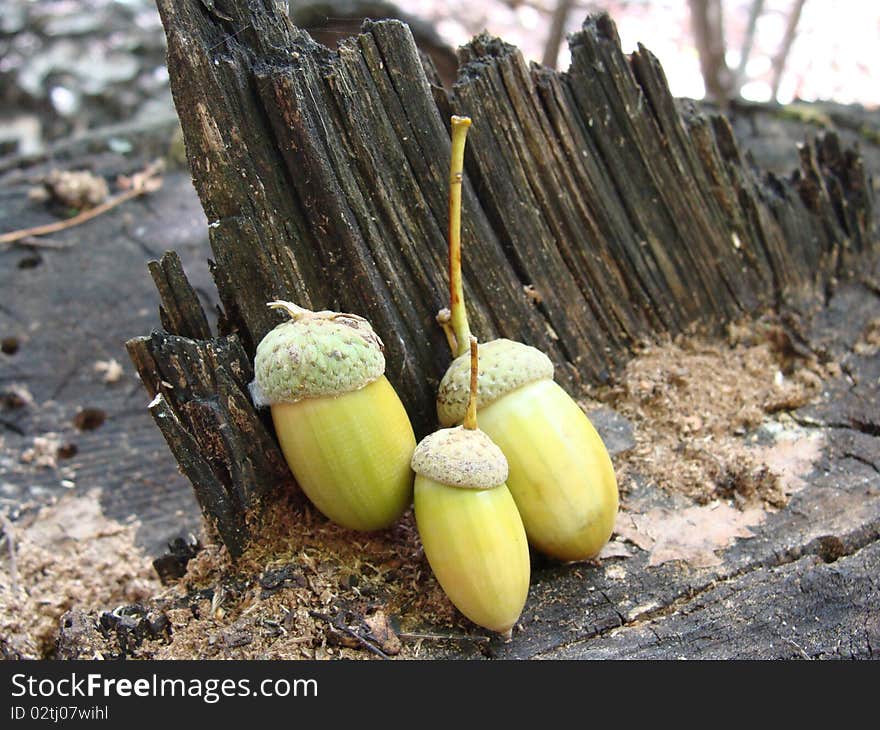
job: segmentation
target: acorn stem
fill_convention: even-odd
[[[296,321],[307,315],[314,314],[310,310],[306,309],[295,304],[295,303],[283,300],[275,300],[267,303],[267,305],[270,309],[279,309],[285,312],[295,321]]]
[[[477,403],[478,381],[478,343],[475,337],[469,336],[470,358],[470,383],[469,396],[466,413],[463,423],[463,427],[468,430],[477,430]]]
[[[455,335],[457,348],[456,357],[467,353],[471,336],[463,294],[461,259],[461,205],[463,178],[464,152],[467,133],[472,120],[468,117],[451,116],[451,155],[449,185],[449,226],[448,231],[451,323]]]
[[[284,300],[276,300],[267,303],[268,308],[282,310],[288,314],[294,322],[306,319],[333,320],[350,320],[362,323],[369,324],[366,319],[358,315],[327,310],[315,311],[301,307],[292,302]],[[376,337],[380,347],[384,348],[377,336],[373,333],[371,335]]]

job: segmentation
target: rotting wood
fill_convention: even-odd
[[[0,252],[0,287],[10,294],[0,321],[4,334],[20,334],[29,322],[41,322],[14,357],[3,356],[0,415],[17,429],[4,431],[6,465],[3,505],[16,521],[16,504],[69,493],[58,481],[73,467],[77,489],[101,485],[104,515],[124,522],[133,514],[142,522],[136,539],[150,557],[163,553],[170,538],[198,530],[199,514],[191,490],[144,406],[150,399],[127,365],[121,381],[108,386],[90,367],[95,357],[122,359],[119,347],[123,337],[149,330],[156,320],[155,290],[145,264],[149,249],[177,248],[203,303],[211,301],[206,224],[186,173],[171,171],[160,191],[60,235],[58,242],[71,248],[41,251],[42,263],[27,269],[16,265],[33,254],[9,249]],[[862,336],[864,323],[877,317],[878,270],[861,265],[858,277],[865,287],[840,286],[819,316],[828,320],[815,338],[801,325],[791,330],[799,356],[841,362],[847,375],[826,398],[836,409],[823,415],[814,409],[794,414],[806,426],[827,424],[836,438],[832,454],[850,454],[828,479],[825,460],[809,480],[813,485],[763,527],[756,538],[740,541],[722,556],[734,566],[721,570],[719,581],[736,574],[730,585],[745,584],[752,569],[763,572],[780,561],[796,560],[796,572],[813,565],[802,556],[827,554],[822,545],[835,543],[851,554],[880,535],[876,510],[880,448],[870,432],[880,433],[878,400],[868,389],[880,376],[877,356],[860,358],[874,369],[856,368],[844,355]],[[628,633],[645,621],[666,621],[673,611],[695,608],[688,616],[691,627],[705,626],[710,616],[731,626],[737,622],[735,600],[726,616],[706,613],[716,606],[700,598],[702,589],[720,574],[716,569],[698,577],[670,566],[646,567],[644,557],[604,559],[601,565],[535,565],[532,609],[514,644],[500,647],[503,656],[548,655],[583,638],[585,647],[603,647],[624,614]],[[800,139],[812,122],[782,116],[784,108],[749,106],[734,123],[742,149],[753,147],[763,167],[767,159],[783,173],[798,162],[792,139]],[[28,181],[45,172],[39,168],[8,174],[4,180],[10,228],[49,220],[53,213],[27,204]],[[49,429],[79,446],[75,458],[59,460],[59,469],[34,469],[18,463],[18,453]],[[71,169],[94,166],[108,179],[139,169],[148,159],[115,156],[117,168],[84,152]],[[425,640],[425,655],[480,656],[471,650],[472,640]],[[833,649],[845,629],[833,610],[808,616]],[[84,405],[106,411],[107,421],[96,431],[77,432],[69,422]],[[859,136],[859,117],[843,118],[848,109],[823,106],[845,139]],[[37,402],[9,410],[8,381],[23,380]],[[880,150],[863,137],[862,155],[871,173],[880,170]],[[811,605],[794,603],[781,619],[799,628]],[[776,615],[783,605],[772,591],[762,593],[763,615]],[[819,641],[789,634],[811,655],[825,649]],[[765,651],[798,651],[761,633]],[[716,637],[732,652],[742,633],[725,631]],[[704,656],[705,643],[691,641],[681,647],[692,657]],[[451,629],[426,621],[422,631],[435,636]],[[294,561],[270,573],[301,570],[304,564]],[[858,583],[846,582],[839,586],[855,599]],[[67,382],[56,401],[40,405]],[[856,608],[852,619],[845,626],[858,627]],[[602,581],[606,568],[617,580]],[[265,631],[257,621],[251,631]],[[70,378],[75,361],[81,368]],[[850,599],[839,594],[839,606]]]
[[[251,363],[234,334],[211,341],[200,341],[174,335],[156,333],[152,336],[132,339],[127,344],[128,352],[153,396],[149,409],[186,476],[190,479],[206,519],[233,555],[240,554],[246,543],[249,516],[256,515],[264,494],[292,479],[268,426],[251,405],[246,387],[252,376]]]
[[[474,331],[484,339],[505,336],[541,347],[556,363],[558,381],[571,390],[609,378],[639,339],[657,332],[677,332],[696,324],[712,329],[748,311],[821,292],[873,247],[871,189],[857,152],[842,149],[833,132],[803,144],[800,171],[788,179],[762,174],[739,151],[726,120],[674,102],[658,62],[645,48],[625,57],[613,22],[606,14],[591,17],[571,40],[572,67],[565,75],[527,65],[515,48],[483,34],[461,50],[462,68],[451,96],[431,83],[408,28],[399,22],[365,23],[363,33],[331,52],[291,25],[270,2],[231,0],[223,6],[232,22],[210,14],[198,0],[159,0],[168,42],[169,71],[196,187],[209,221],[214,275],[223,309],[218,340],[207,341],[198,315],[192,315],[193,294],[169,258],[159,265],[165,325],[187,329],[136,339],[128,346],[146,387],[154,397],[153,412],[183,470],[193,481],[202,506],[234,555],[246,541],[248,517],[259,500],[282,482],[280,456],[264,417],[255,413],[244,390],[248,360],[260,338],[280,320],[264,303],[282,297],[306,306],[356,312],[369,318],[386,344],[389,378],[404,400],[419,436],[434,427],[434,388],[449,360],[446,341],[433,316],[445,302],[445,170],[449,152],[447,113],[467,114],[475,118],[464,189],[465,286]],[[527,295],[524,286],[534,286],[541,301]],[[187,383],[169,389],[161,381]]]
[[[150,261],[148,267],[152,278],[160,296],[160,319],[166,332],[178,334],[192,339],[211,340],[211,333],[207,318],[195,292],[186,278],[179,256],[174,252],[167,252],[160,261]]]

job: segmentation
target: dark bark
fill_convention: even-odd
[[[250,403],[246,387],[253,374],[250,360],[233,334],[211,341],[201,341],[164,333],[155,333],[150,337],[134,338],[127,343],[128,351],[146,386],[153,396],[149,409],[183,471],[193,484],[198,501],[207,520],[233,555],[239,555],[246,543],[249,516],[258,514],[261,498],[290,479],[289,473],[272,434]]]
[[[643,47],[629,59],[622,53],[614,24],[607,15],[592,16],[572,41],[572,67],[566,75],[526,65],[516,48],[482,35],[463,49],[459,80],[450,96],[431,84],[407,26],[397,22],[366,23],[362,34],[331,53],[294,27],[267,1],[231,0],[223,5],[232,22],[210,14],[198,0],[159,0],[168,39],[169,70],[195,184],[208,218],[214,275],[222,305],[219,338],[209,341],[193,295],[172,258],[152,268],[163,299],[163,325],[173,330],[130,342],[130,350],[153,401],[153,413],[209,515],[234,554],[244,545],[247,519],[260,499],[282,482],[283,463],[264,420],[254,412],[244,388],[256,343],[281,318],[264,304],[282,297],[306,306],[355,312],[369,318],[387,346],[388,376],[401,395],[420,437],[434,428],[434,389],[451,357],[433,315],[446,301],[445,223],[449,112],[473,116],[464,190],[465,287],[474,331],[484,340],[504,335],[546,350],[557,366],[557,379],[570,390],[611,377],[638,340],[658,332],[677,332],[696,324],[711,328],[767,305],[820,292],[871,248],[871,191],[859,157],[830,134],[803,146],[800,172],[789,179],[763,175],[740,153],[727,120],[675,105],[657,60]],[[538,290],[540,301],[523,290],[528,284]]]

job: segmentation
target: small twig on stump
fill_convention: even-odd
[[[123,192],[116,196],[93,208],[84,211],[69,219],[53,223],[10,232],[0,235],[0,244],[14,244],[22,240],[59,232],[77,226],[90,220],[135,197],[158,190],[162,184],[162,179],[159,175],[162,170],[162,162],[155,162],[148,166],[143,171],[132,176],[120,178],[120,184],[125,188]],[[30,241],[31,246],[36,245]]]
[[[384,659],[391,659],[388,655],[376,646],[360,635],[355,631],[335,621],[328,615],[315,611],[308,611],[311,617],[326,621],[332,628],[349,636],[354,639],[370,651]]]
[[[772,71],[771,98],[775,100],[777,97],[782,76],[784,71],[788,56],[793,45],[802,10],[806,0],[794,0],[794,4],[788,19],[785,34],[778,52],[772,61]]]
[[[434,634],[414,633],[409,632],[397,634],[400,639],[415,640],[444,641],[455,641],[479,643],[490,643],[491,637],[479,635],[474,636],[450,634]]]

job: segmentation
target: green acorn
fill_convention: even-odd
[[[291,319],[277,326],[264,337],[257,348],[251,392],[256,406],[269,406],[281,449],[297,482],[318,510],[331,520],[347,528],[365,531],[389,527],[411,504],[413,479],[410,462],[415,445],[414,433],[405,410],[395,390],[384,376],[385,362],[382,342],[365,319],[355,315],[326,311],[314,312],[285,301],[274,301],[267,306],[287,311]]]
[[[501,451],[484,432],[478,429],[476,418],[477,350],[476,338],[471,338],[471,356],[470,404],[461,426],[439,430],[421,441],[412,456],[412,468],[416,472],[414,505],[417,526],[428,561],[443,590],[457,608],[474,623],[508,636],[521,613],[527,596],[530,574],[528,543],[519,512],[505,482],[508,472],[507,462]]]
[[[509,462],[510,473],[507,482],[523,521],[530,543],[539,551],[562,560],[580,560],[595,557],[611,536],[618,508],[618,488],[612,464],[602,440],[580,407],[553,379],[553,363],[538,349],[503,338],[483,344],[480,366],[478,406],[482,428],[501,449]],[[451,311],[441,320],[455,358],[439,385],[437,402],[438,416],[443,427],[463,422],[469,397],[467,344],[470,336],[461,277],[460,209],[464,147],[470,118],[452,117],[452,159],[450,171],[450,209],[449,242]]]

